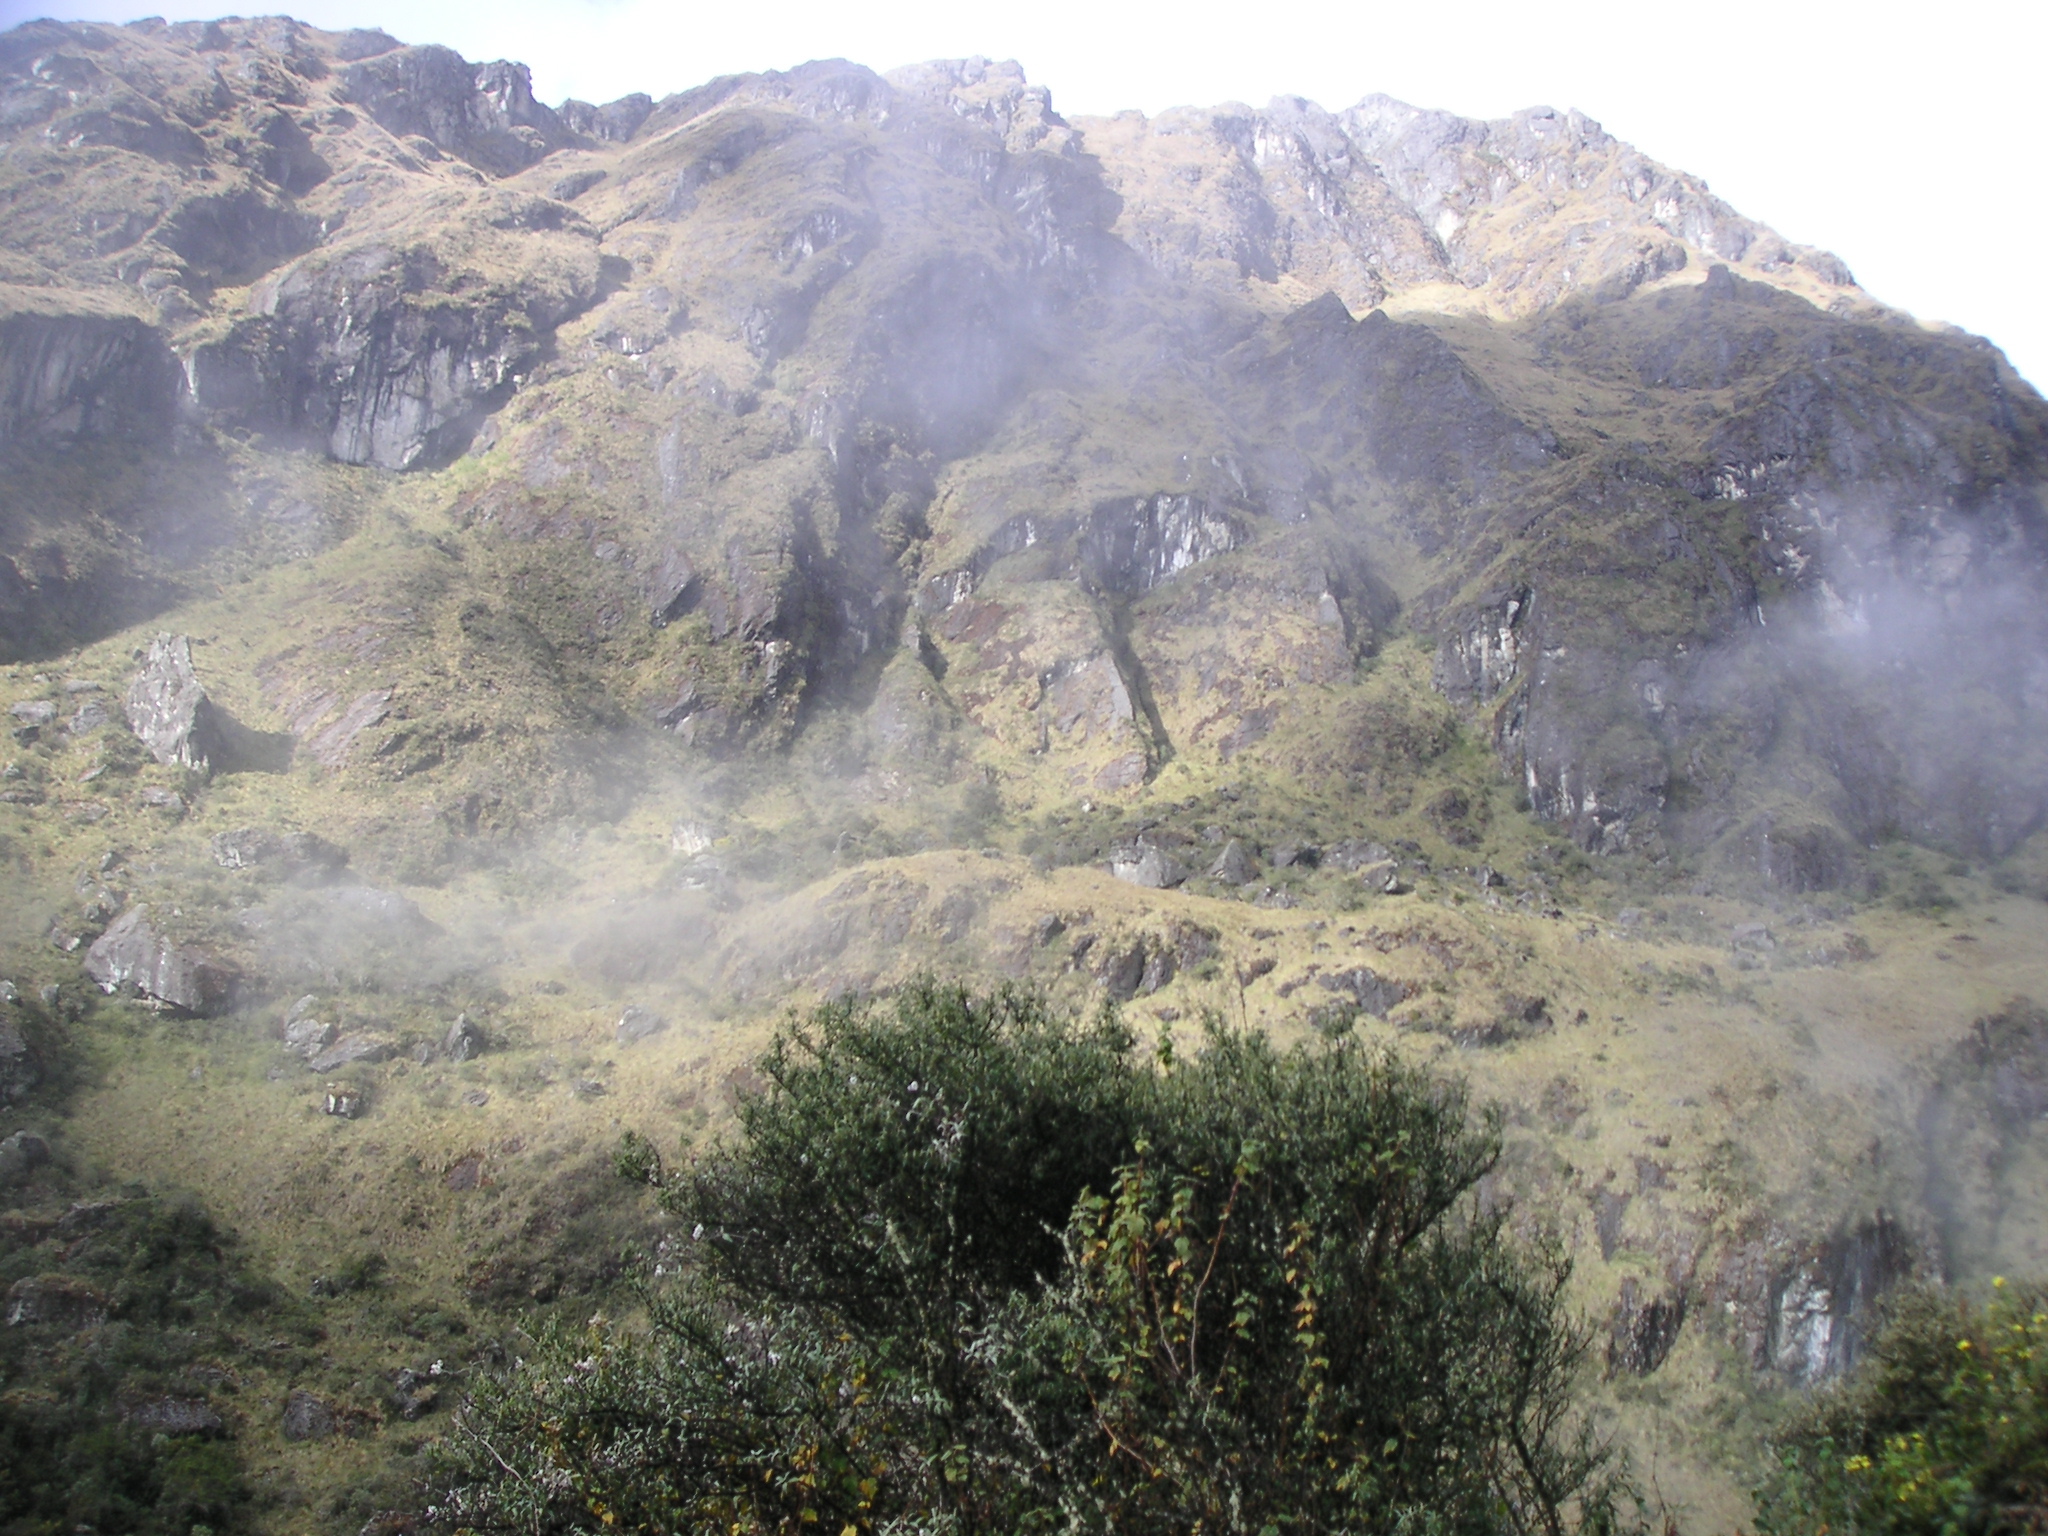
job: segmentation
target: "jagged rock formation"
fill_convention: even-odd
[[[1132,793],[1170,762],[1256,762],[1366,706],[1349,692],[1404,628],[1436,643],[1436,685],[1489,739],[1532,810],[1592,850],[1714,863],[1732,877],[1802,891],[1855,881],[1863,846],[1894,834],[1996,858],[2048,815],[2048,758],[2041,745],[2045,407],[1983,343],[1921,330],[1869,303],[1833,257],[1792,246],[1575,114],[1540,109],[1480,124],[1374,97],[1335,113],[1301,100],[1069,123],[1014,65],[952,60],[880,76],[842,62],[719,80],[669,99],[540,105],[522,67],[277,20],[117,28],[32,23],[0,40],[9,142],[0,432],[19,475],[81,436],[209,480],[216,518],[167,557],[191,566],[227,541],[279,560],[305,546],[258,528],[279,507],[302,529],[330,515],[260,482],[290,449],[384,471],[433,471],[464,455],[446,504],[474,547],[546,579],[385,619],[333,611],[328,644],[280,649],[262,671],[269,698],[323,767],[452,777],[506,725],[459,705],[426,655],[449,624],[475,653],[530,655],[548,731],[625,718],[709,756],[787,748],[823,710],[864,711],[856,758],[898,783],[994,772],[1030,798]],[[0,582],[48,610],[76,588],[25,528],[0,529]],[[1357,725],[1315,770],[1386,785],[1388,732]],[[105,551],[150,546],[156,510],[110,510]],[[465,826],[502,793],[467,786]]]
[[[180,765],[205,774],[224,753],[225,739],[218,712],[198,680],[187,637],[161,634],[154,639],[142,665],[130,683],[124,702],[129,726],[159,763]]]

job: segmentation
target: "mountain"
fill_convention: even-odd
[[[1633,1436],[1705,1403],[1674,1451],[1705,1530],[1730,1523],[1755,1404],[1850,1360],[1877,1291],[1900,1277],[2044,1266],[2030,1117],[1987,1107],[2048,1073],[2038,1015],[2048,774],[2048,407],[1989,343],[1878,306],[1833,255],[1792,245],[1570,111],[1477,122],[1372,96],[1338,113],[1302,100],[1067,121],[1015,65],[963,59],[878,74],[837,60],[604,104],[536,102],[524,67],[273,19],[108,27],[32,22],[0,40],[0,642],[17,730],[0,832],[19,892],[0,928],[17,975],[18,1121],[76,1154],[35,1177],[89,1182],[88,1166],[193,1188],[298,1281],[369,1240],[395,1278],[331,1298],[380,1340],[425,1309],[475,1328],[616,1284],[591,1235],[629,1221],[590,1161],[608,1124],[715,1124],[780,1007],[930,968],[1118,999],[1163,1030],[1218,1009],[1282,1032],[1354,1027],[1457,1060],[1516,1126],[1507,1186],[1581,1252],[1585,1302],[1613,1330],[1617,1410]],[[248,1454],[274,1469],[310,1454],[250,1408]],[[182,1116],[234,1132],[165,1150]],[[346,1360],[319,1391],[370,1401]],[[337,1200],[342,1160],[385,1172]]]

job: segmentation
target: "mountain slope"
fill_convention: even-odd
[[[1841,1368],[1877,1290],[1903,1276],[2042,1263],[2028,1124],[1976,1110],[2041,1050],[2014,995],[2044,990],[2042,931],[2048,408],[1988,344],[1875,306],[1833,256],[1794,247],[1572,113],[1475,123],[1373,97],[1335,114],[1300,100],[1067,122],[1014,65],[949,60],[881,76],[837,60],[601,106],[536,103],[521,67],[274,19],[118,28],[31,23],[0,38],[0,642],[17,736],[0,798],[0,850],[19,882],[0,931],[23,1003],[23,1052],[50,1068],[13,1110],[114,1170],[161,1166],[246,1229],[278,1223],[272,1259],[299,1280],[366,1240],[393,1256],[392,1300],[362,1299],[361,1338],[460,1292],[478,1329],[616,1281],[590,1254],[629,1228],[593,1161],[613,1122],[702,1127],[724,1112],[761,1023],[790,1000],[940,971],[1032,978],[1082,1006],[1108,996],[1165,1031],[1216,1008],[1279,1031],[1356,1027],[1460,1062],[1515,1119],[1509,1188],[1581,1253],[1583,1299],[1617,1330],[1617,1404],[1645,1434],[1658,1400],[1699,1411],[1679,1458],[1720,1525],[1768,1389]],[[309,1074],[286,1021],[312,1020],[363,1049]],[[357,1137],[376,1178],[330,1207],[320,1171]],[[164,1151],[164,1128],[189,1111],[237,1136]],[[1951,1189],[1929,1172],[1977,1135],[1997,1141]],[[202,961],[239,991],[180,990]],[[273,1467],[301,1453],[250,1427]],[[458,1012],[491,1042],[456,1053]]]

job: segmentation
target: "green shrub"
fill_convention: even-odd
[[[1778,1438],[1776,1472],[1758,1492],[1759,1531],[1769,1536],[1830,1532],[1846,1536],[2016,1536],[2048,1529],[2048,1291],[1997,1284],[1988,1305],[1958,1303],[1932,1291],[1914,1291],[1896,1303],[1865,1358],[1842,1386],[1823,1394]]]
[[[1500,1145],[1457,1086],[1337,1043],[1286,1052],[1215,1024],[1201,1054],[1148,1069],[1113,1014],[1077,1022],[1025,991],[985,996],[922,982],[884,1009],[838,1002],[786,1027],[757,1067],[768,1088],[742,1105],[738,1135],[688,1168],[665,1172],[641,1137],[621,1146],[620,1170],[657,1187],[692,1237],[685,1276],[650,1293],[649,1329],[544,1333],[527,1361],[475,1393],[447,1445],[436,1514],[458,1530],[560,1532],[611,1529],[1268,1532],[1379,1529],[1442,1533],[1605,1530],[1636,1523],[1634,1500],[1571,1401],[1587,1342],[1560,1302],[1565,1266],[1555,1253],[1526,1254],[1475,1197]]]

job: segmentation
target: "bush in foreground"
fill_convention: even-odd
[[[1475,1194],[1499,1154],[1494,1125],[1475,1122],[1461,1088],[1339,1042],[1282,1054],[1259,1037],[1215,1029],[1196,1058],[1143,1066],[1114,1016],[1076,1022],[1020,991],[983,995],[922,983],[883,1008],[837,1003],[785,1028],[759,1066],[768,1090],[744,1104],[735,1137],[684,1171],[666,1172],[648,1142],[629,1137],[621,1169],[653,1183],[692,1237],[689,1274],[652,1295],[648,1329],[547,1335],[514,1373],[479,1394],[460,1419],[435,1512],[448,1526],[482,1532],[658,1531],[1237,1532],[1258,1536],[1339,1529],[1456,1533],[1606,1531],[1638,1523],[1625,1482],[1572,1403],[1588,1342],[1563,1308],[1561,1257],[1523,1251]]]
[[[1849,1380],[1817,1397],[1779,1440],[1779,1464],[1758,1496],[1762,1536],[2035,1536],[2048,1531],[2048,1292],[2000,1283],[1987,1304],[1978,1307],[1926,1290],[1902,1296]]]

